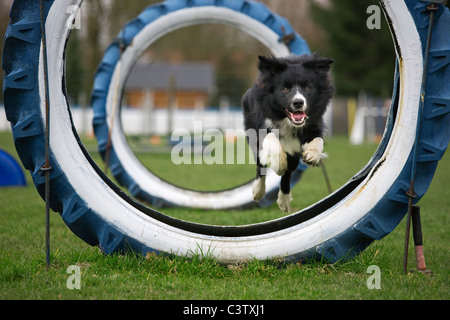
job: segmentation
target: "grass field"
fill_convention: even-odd
[[[439,164],[435,177],[426,195],[421,201],[425,253],[428,268],[435,273],[431,276],[415,273],[404,275],[402,271],[403,246],[405,227],[405,220],[388,236],[373,244],[353,260],[332,265],[318,262],[311,263],[285,264],[281,262],[253,261],[245,265],[219,265],[214,259],[197,257],[191,259],[162,257],[151,255],[144,257],[131,254],[105,256],[95,247],[91,247],[75,236],[65,225],[57,213],[51,213],[51,267],[48,271],[45,266],[44,234],[45,206],[35,189],[27,172],[28,186],[23,188],[0,188],[0,299],[239,299],[450,299],[449,283],[450,266],[448,217],[450,210],[450,192],[447,185],[450,180],[450,159],[448,152]],[[180,185],[201,189],[218,189],[244,182],[253,176],[254,168],[249,165],[225,165],[213,167],[204,165],[174,166],[167,154],[143,155],[142,159],[151,163],[149,167],[164,178]],[[351,146],[344,137],[335,137],[327,142],[326,149],[328,153],[327,168],[333,188],[338,188],[367,163],[377,145]],[[187,220],[213,224],[245,224],[281,217],[281,211],[274,205],[268,208],[239,211],[210,211],[187,209],[163,209],[165,213]],[[327,195],[327,189],[320,169],[312,168],[306,171],[302,180],[294,189],[292,207],[300,210]],[[81,272],[81,289],[71,291],[66,285],[72,274],[66,272],[71,265],[77,265]],[[368,289],[367,282],[371,274],[365,273],[371,264],[379,267],[381,289]],[[17,157],[10,133],[0,133],[0,147]],[[409,269],[414,269],[414,250],[411,244]],[[85,139],[88,149],[95,149],[95,142]],[[94,158],[103,167],[99,157],[93,154]]]

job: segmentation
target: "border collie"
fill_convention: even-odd
[[[334,91],[330,78],[329,71],[334,60],[313,54],[280,58],[259,56],[258,68],[261,73],[254,86],[245,93],[242,99],[245,130],[253,129],[257,133],[257,146],[251,146],[257,165],[257,176],[252,188],[254,201],[259,201],[265,194],[265,168],[269,167],[282,177],[277,202],[282,212],[289,212],[291,199],[290,188],[291,173],[297,168],[301,157],[306,164],[313,166],[319,166],[322,159],[327,156],[323,153],[323,115]]]

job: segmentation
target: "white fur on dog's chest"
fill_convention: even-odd
[[[301,153],[302,148],[300,142],[297,137],[294,130],[295,130],[290,123],[289,119],[285,118],[285,119],[279,122],[275,125],[270,119],[266,119],[265,123],[267,127],[272,129],[272,132],[275,132],[275,130],[279,130],[277,135],[282,146],[284,151],[289,154],[293,155],[297,153]]]
[[[301,147],[300,142],[298,139],[298,138],[287,137],[281,136],[280,138],[280,142],[285,152],[291,155],[297,154],[301,152]]]

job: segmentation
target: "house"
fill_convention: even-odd
[[[183,109],[188,109],[202,107],[206,106],[214,90],[215,84],[214,66],[208,62],[185,62],[180,64],[152,63],[146,63],[138,62],[133,68],[130,73],[125,86],[125,104],[131,107],[139,108],[148,102],[149,97],[153,108],[167,108],[169,101],[169,92],[174,92],[174,104],[176,108]]]

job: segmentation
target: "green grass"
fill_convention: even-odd
[[[433,277],[417,273],[403,275],[402,270],[403,245],[405,228],[405,220],[388,236],[373,244],[353,260],[333,265],[319,262],[296,264],[286,264],[282,261],[252,261],[245,265],[220,265],[206,253],[196,256],[192,259],[151,255],[144,257],[131,254],[103,256],[96,247],[91,247],[71,233],[57,213],[51,213],[51,267],[48,271],[45,266],[44,234],[45,206],[27,175],[28,186],[23,188],[0,188],[0,299],[283,299],[449,299],[449,238],[448,215],[450,211],[450,200],[448,186],[450,179],[450,158],[447,153],[439,164],[435,177],[426,195],[421,201],[425,253],[428,268],[434,272]],[[252,176],[254,169],[242,165],[207,168],[203,166],[173,166],[167,159],[167,155],[155,155],[146,160],[151,169],[168,180],[185,186],[219,188],[241,182]],[[345,138],[337,137],[327,141],[326,150],[329,155],[327,168],[334,190],[346,182],[352,175],[365,165],[375,149],[376,145],[350,146]],[[268,208],[239,211],[211,211],[187,209],[163,209],[165,213],[188,220],[213,224],[246,224],[281,217],[279,209],[274,205]],[[292,207],[300,210],[327,195],[327,189],[320,169],[312,168],[306,171],[302,180],[294,189]],[[366,272],[369,265],[378,265],[381,271],[381,290],[369,290],[366,285],[369,276]],[[65,273],[70,265],[79,265],[81,272],[81,290],[68,290],[66,283],[71,274]],[[0,133],[0,148],[7,150],[17,158],[10,133]],[[410,252],[410,269],[414,268],[413,247]],[[95,142],[86,140],[87,147],[95,150]],[[214,170],[214,180],[203,172],[207,170]],[[93,153],[97,162],[103,167],[101,160]],[[197,176],[198,182],[187,177]]]

